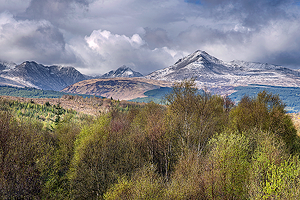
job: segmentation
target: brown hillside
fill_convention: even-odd
[[[147,97],[143,94],[147,91],[160,88],[161,87],[171,87],[173,83],[169,82],[156,80],[152,80],[143,78],[111,78],[109,79],[94,79],[81,81],[65,88],[61,91],[64,92],[78,94],[82,94],[97,95],[109,98],[111,97],[114,99],[125,100],[129,100],[134,99],[140,97]]]

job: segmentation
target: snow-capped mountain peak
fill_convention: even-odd
[[[157,79],[171,81],[178,81],[194,77],[198,78],[198,77],[216,74],[220,75],[228,72],[229,68],[225,64],[224,62],[210,55],[204,51],[197,50],[193,53],[183,58],[178,60],[175,64],[171,66],[154,72],[146,76],[145,78],[153,79]]]
[[[101,78],[108,78],[125,77],[142,77],[143,75],[141,73],[134,71],[130,68],[124,65],[120,67],[116,70],[112,70],[109,72],[101,76]]]
[[[193,53],[183,58],[178,60],[172,67],[172,69],[177,70],[182,68],[188,65],[193,63],[194,64],[210,65],[213,64],[220,64],[224,63],[220,60],[210,55],[206,52],[204,51],[198,50]]]
[[[64,67],[52,65],[53,66],[46,66],[39,64],[34,61],[26,61],[18,65],[13,68],[8,70],[4,70],[0,71],[0,78],[3,85],[8,84],[8,85],[24,87],[24,86],[29,87],[33,87],[41,89],[52,90],[61,90],[67,86],[86,79],[84,75],[83,75],[73,67]]]
[[[207,52],[199,50],[177,61],[174,65],[154,72],[144,77],[150,79],[173,81],[181,81],[185,79],[196,78],[196,82],[199,87],[215,88],[232,88],[235,86],[242,86],[250,84],[259,84],[272,85],[298,87],[300,84],[300,75],[299,71],[294,70],[277,65],[265,63],[238,61],[225,62],[210,55]],[[218,92],[224,93],[223,89]]]

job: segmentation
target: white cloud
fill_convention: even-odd
[[[96,30],[98,31],[93,31],[91,35],[87,37],[84,38],[91,49],[96,50],[101,54],[105,52],[107,48],[111,48],[113,47],[117,48],[115,50],[118,48],[123,48],[119,50],[124,50],[139,49],[142,45],[146,44],[145,43],[138,34],[135,34],[130,38],[124,35],[113,34],[110,32],[106,30],[102,31],[100,30]]]
[[[300,47],[299,6],[295,6],[292,0],[278,0],[274,1],[266,0],[234,0],[203,0],[200,4],[186,3],[200,1],[174,0],[84,0],[5,0],[0,3],[0,59],[10,60],[16,62],[21,62],[25,60],[33,60],[46,64],[70,64],[79,68],[87,74],[104,73],[125,64],[145,74],[164,67],[171,65],[183,56],[198,49],[203,50],[221,59],[230,61],[234,59],[263,62],[268,62],[276,64],[300,66]]]
[[[160,48],[150,49],[145,41],[141,37],[139,34],[135,34],[130,37],[123,35],[114,34],[106,30],[95,30],[90,35],[85,37],[85,42],[82,40],[78,46],[78,40],[72,42],[71,47],[75,54],[83,60],[85,66],[87,66],[88,70],[81,69],[82,71],[89,72],[89,74],[101,74],[113,69],[115,69],[123,65],[126,65],[142,73],[147,74],[154,70],[166,67],[172,64],[183,55],[181,52],[176,52],[175,50],[171,50],[166,47]]]
[[[17,20],[13,18],[13,15],[8,12],[4,12],[0,14],[0,43],[1,59],[16,62],[21,62],[27,60],[35,60],[42,63],[46,64],[50,64],[60,62],[68,62],[68,59],[72,59],[69,54],[65,51],[65,42],[63,36],[60,31],[49,22],[45,20],[36,21],[24,20]]]

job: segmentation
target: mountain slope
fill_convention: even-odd
[[[26,61],[21,64],[16,66],[12,69],[8,70],[3,70],[0,74],[0,85],[6,85],[24,87],[32,87],[40,89],[49,90],[54,90],[59,91],[67,86],[86,79],[84,75],[83,75],[73,67],[51,66],[45,66],[41,64],[34,62],[30,62]]]
[[[114,78],[112,79],[97,79],[85,80],[74,84],[67,87],[62,90],[61,92],[82,94],[97,95],[109,98],[110,96],[114,99],[124,100],[128,100],[137,98],[142,97],[147,97],[143,94],[147,91],[164,87],[170,87],[172,84],[169,82],[160,81],[141,78]]]
[[[123,66],[119,68],[116,70],[112,70],[109,72],[101,76],[100,78],[108,78],[125,77],[142,77],[143,75],[141,73],[134,71],[130,68],[124,65]]]
[[[300,74],[298,71],[275,65],[249,62],[237,61],[225,62],[214,57],[203,51],[199,51],[199,50],[177,61],[174,65],[154,72],[146,76],[144,78],[157,80],[176,81],[181,81],[185,79],[194,78],[196,79],[196,83],[201,87],[205,87],[221,94],[226,94],[236,86],[243,86],[251,84],[275,85],[279,86],[298,87],[300,84]]]
[[[0,61],[0,72],[4,70],[14,69],[13,68],[17,65],[14,63],[10,62]]]
[[[210,81],[206,78],[208,77],[212,78],[213,75],[223,75],[224,73],[228,73],[229,69],[225,66],[223,61],[219,60],[216,58],[211,56],[203,51],[196,51],[196,52],[182,59],[180,59],[173,65],[164,69],[158,70],[144,77],[151,79],[155,79],[173,81],[179,81],[190,78],[195,77],[199,81]]]

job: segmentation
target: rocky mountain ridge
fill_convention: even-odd
[[[225,62],[210,55],[207,52],[199,50],[177,61],[174,65],[154,72],[144,77],[148,79],[171,81],[181,81],[185,79],[195,78],[197,85],[201,88],[205,87],[221,94],[231,93],[233,88],[237,86],[245,86],[251,84],[273,85],[280,86],[296,87],[300,86],[300,75],[299,71],[276,65],[241,61],[237,61]]]
[[[135,71],[128,67],[124,65],[120,67],[116,70],[111,70],[110,72],[106,73],[98,78],[109,78],[126,77],[128,78],[133,77],[140,77],[144,76],[140,73]]]
[[[16,64],[12,62],[0,61],[0,72],[5,70],[9,70],[14,68],[16,65]]]
[[[236,86],[245,86],[252,84],[268,85],[290,87],[300,87],[300,71],[287,68],[282,66],[263,63],[236,61],[226,62],[210,55],[207,52],[199,50],[177,61],[174,65],[154,72],[142,78],[138,81],[130,79],[116,80],[123,77],[141,76],[141,74],[125,66],[123,66],[116,70],[113,70],[97,78],[102,80],[94,81],[92,85],[90,81],[85,81],[94,78],[82,74],[73,67],[66,67],[53,65],[49,66],[27,61],[15,66],[14,63],[0,62],[0,85],[7,85],[23,87],[33,87],[46,90],[61,90],[65,88],[73,93],[78,93],[96,95],[100,95],[123,99],[131,99],[130,92],[138,95],[132,95],[132,97],[136,96],[140,97],[142,91],[157,89],[157,83],[155,87],[146,84],[147,80],[160,80],[169,82],[167,87],[170,87],[174,81],[181,81],[185,79],[195,78],[197,84],[199,88],[206,88],[214,93],[223,94],[231,94]],[[80,80],[85,82],[79,84]],[[75,84],[73,88],[69,86]]]
[[[129,77],[140,77],[144,76],[140,73],[135,71],[124,65],[116,70],[113,70],[101,76],[93,77],[82,74],[72,66],[62,66],[56,65],[46,66],[42,64],[39,64],[33,61],[26,61],[18,65],[12,62],[8,62],[0,61],[0,85],[6,85],[20,87],[31,87],[39,89],[48,90],[54,90],[59,91],[68,86],[80,81],[85,80],[97,78],[106,78]]]
[[[6,67],[1,67],[0,76],[0,85],[7,85],[21,87],[32,87],[40,89],[49,90],[54,90],[58,91],[61,90],[67,86],[86,79],[87,78],[73,67],[58,66],[54,65],[50,66],[45,66],[41,64],[34,62],[25,61],[19,65],[14,66],[14,67],[6,65],[1,65]]]

